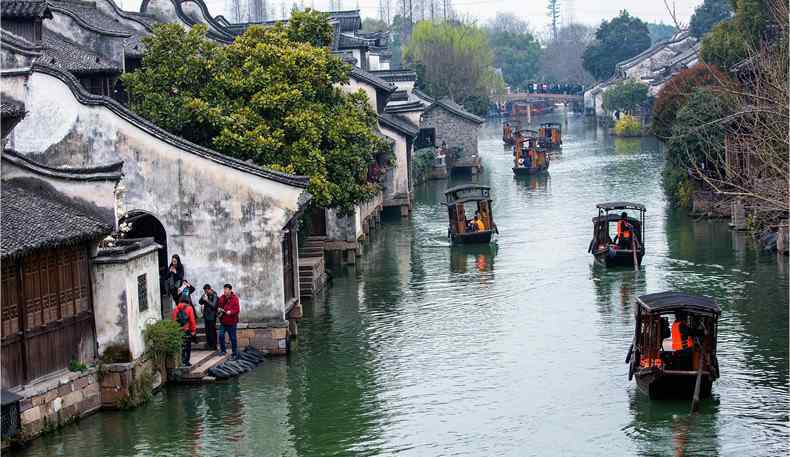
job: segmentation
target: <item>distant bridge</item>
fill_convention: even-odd
[[[518,92],[510,92],[512,93],[497,97],[502,102],[508,102],[521,101],[533,103],[541,102],[551,104],[558,103],[575,104],[579,104],[583,103],[583,95],[571,95],[552,93],[540,93]]]

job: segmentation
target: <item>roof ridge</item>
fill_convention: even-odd
[[[22,155],[15,150],[7,148],[3,150],[1,159],[40,175],[70,180],[87,181],[95,181],[120,180],[122,176],[123,160],[105,165],[89,167],[55,167],[35,161]]]
[[[166,131],[144,118],[131,111],[112,98],[93,94],[84,89],[72,74],[53,66],[42,63],[34,63],[33,70],[59,79],[69,87],[79,103],[91,106],[104,106],[117,115],[157,138],[190,153],[214,162],[228,166],[237,170],[296,187],[305,188],[309,185],[309,180],[306,176],[293,175],[258,166],[223,154],[208,148],[193,143],[183,138]]]

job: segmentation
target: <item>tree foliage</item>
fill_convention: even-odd
[[[651,43],[648,29],[646,24],[638,18],[632,16],[624,9],[619,16],[609,21],[604,20],[596,31],[595,40],[585,51],[583,57],[583,67],[599,80],[606,79],[613,74],[616,64],[632,57],[649,48]]]
[[[198,25],[187,32],[177,25],[163,25],[156,28],[152,36],[145,39],[147,50],[140,69],[122,77],[130,93],[131,107],[137,113],[175,134],[233,157],[276,169],[309,177],[309,191],[318,205],[350,210],[354,204],[369,198],[377,188],[367,178],[368,166],[377,154],[388,151],[388,146],[374,134],[376,118],[364,93],[344,94],[338,86],[348,82],[348,68],[326,48],[313,46],[309,43],[328,43],[323,13],[308,11],[294,13],[288,25],[269,28],[252,27],[228,46],[218,46],[205,38],[206,28]]]
[[[676,166],[687,167],[705,163],[704,168],[725,162],[724,157],[724,138],[726,130],[722,120],[733,114],[736,108],[736,100],[724,92],[707,87],[701,87],[693,90],[682,108],[677,112],[676,121],[672,127],[672,135],[668,142],[668,160]]]
[[[523,88],[537,77],[540,52],[540,45],[535,37],[529,30],[527,24],[510,13],[499,13],[486,29],[490,45],[492,49],[494,60],[494,65],[502,70],[502,76],[506,84],[516,89]]]
[[[696,88],[711,87],[734,87],[735,83],[719,69],[712,65],[698,64],[690,68],[682,70],[665,84],[657,94],[653,107],[653,118],[652,127],[655,134],[661,138],[669,138],[672,133],[672,127],[675,122],[676,114],[686,102],[689,96]]]
[[[496,77],[493,73],[493,55],[485,31],[473,25],[457,23],[432,23],[425,20],[415,24],[410,41],[404,50],[404,58],[418,71],[418,82],[423,90],[435,97],[448,96],[457,103],[465,105],[468,99],[475,97],[488,97]]]
[[[729,0],[735,14],[731,19],[717,24],[708,35],[704,37],[700,51],[700,55],[703,61],[723,68],[727,68],[746,59],[750,49],[757,49],[769,32],[770,26],[775,23],[772,14],[771,0]]]
[[[662,23],[646,23],[650,37],[651,41],[651,46],[661,41],[665,41],[670,39],[677,31],[675,26]]]
[[[731,17],[732,13],[730,0],[704,0],[703,4],[698,6],[695,10],[690,20],[689,31],[691,35],[697,38],[701,38],[706,34],[712,30],[715,25]]]
[[[605,110],[612,112],[616,110],[631,113],[637,109],[647,100],[648,94],[648,86],[630,78],[628,78],[617,83],[607,90],[605,92],[603,96],[603,106]]]

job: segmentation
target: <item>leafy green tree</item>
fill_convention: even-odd
[[[725,20],[729,19],[732,15],[730,0],[704,0],[703,4],[697,7],[691,18],[689,28],[691,35],[700,38],[712,30],[715,25]]]
[[[749,49],[758,49],[774,21],[771,0],[729,0],[735,14],[732,19],[717,24],[707,36],[703,38],[700,54],[703,61],[723,68],[727,68],[747,58]]]
[[[338,86],[348,82],[348,68],[326,48],[293,39],[299,37],[314,43],[326,42],[323,23],[317,19],[324,15],[309,11],[295,13],[288,25],[268,28],[252,27],[228,46],[219,46],[205,39],[206,28],[198,25],[187,32],[177,25],[158,26],[151,37],[145,39],[147,49],[141,68],[122,77],[130,93],[131,109],[158,125],[193,142],[213,148],[227,155],[282,171],[308,176],[310,180],[308,189],[317,205],[348,211],[356,203],[366,200],[376,191],[376,185],[367,181],[368,166],[377,155],[389,152],[389,146],[374,134],[376,118],[364,93],[344,94]]]
[[[672,135],[669,140],[667,153],[669,161],[675,166],[683,168],[693,164],[708,164],[704,167],[709,169],[711,165],[724,163],[724,140],[726,128],[722,121],[736,111],[736,101],[725,93],[706,87],[696,89],[691,93],[683,107],[677,112],[676,121],[672,128]]]
[[[611,76],[614,72],[617,63],[633,57],[650,47],[650,37],[646,24],[638,18],[631,16],[627,11],[623,10],[618,17],[614,18],[610,21],[603,21],[596,32],[595,36],[596,40],[585,51],[583,57],[583,67],[596,78],[602,80]]]
[[[605,110],[612,112],[616,110],[631,113],[637,109],[647,100],[648,94],[648,86],[635,80],[629,78],[619,82],[605,92],[603,98],[603,106]]]
[[[414,66],[418,74],[418,82],[422,88],[435,98],[447,96],[463,106],[471,97],[487,97],[492,89],[493,79],[491,73],[493,65],[493,54],[484,31],[473,25],[454,23],[442,23],[436,24],[426,21],[421,21],[414,25],[411,40],[404,50],[404,59]]]
[[[697,88],[735,88],[735,83],[717,67],[711,65],[699,64],[690,68],[682,70],[665,84],[658,93],[653,104],[653,116],[652,129],[659,138],[667,138],[671,136],[673,126],[676,122],[676,114],[685,104],[690,94]]]
[[[529,30],[527,24],[510,13],[498,14],[486,29],[494,58],[494,65],[502,70],[502,76],[506,84],[514,88],[521,89],[537,77],[541,52],[539,43]]]
[[[316,47],[326,47],[331,44],[333,36],[333,28],[329,23],[325,15],[315,11],[309,10],[302,13],[294,11],[290,17],[286,31],[288,39],[295,42],[307,43]]]

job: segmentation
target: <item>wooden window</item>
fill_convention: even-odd
[[[147,290],[147,281],[146,274],[138,275],[137,282],[137,288],[139,311],[143,312],[148,309]]]

